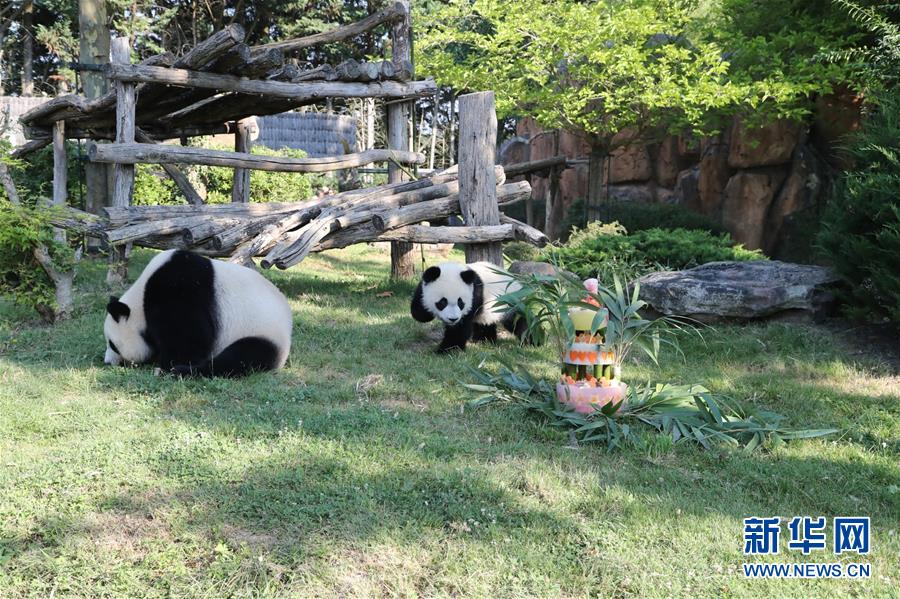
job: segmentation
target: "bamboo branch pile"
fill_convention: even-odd
[[[421,180],[381,185],[293,203],[238,203],[196,206],[135,206],[106,208],[101,236],[112,245],[133,244],[162,249],[184,248],[215,256],[230,256],[232,261],[242,263],[253,257],[262,257],[262,267],[288,268],[303,260],[309,253],[344,247],[357,243],[383,241],[406,241],[420,243],[471,243],[520,240],[541,246],[548,242],[542,232],[505,216],[500,225],[475,227],[463,226],[424,226],[427,221],[441,221],[460,213],[458,172],[450,169]],[[496,194],[499,206],[509,206],[530,196],[531,188],[527,182],[506,183],[502,167],[496,166],[495,173],[497,181]],[[73,217],[67,221],[60,220],[60,225],[96,235],[101,228],[98,222]]]

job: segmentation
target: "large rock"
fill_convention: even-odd
[[[675,202],[685,206],[691,209],[697,210],[699,205],[699,191],[698,187],[699,175],[699,167],[695,166],[679,173],[676,181],[675,190]]]
[[[733,171],[728,164],[729,143],[730,135],[727,131],[717,136],[701,139],[701,156],[699,166],[699,177],[697,183],[697,204],[687,206],[706,215],[716,217],[720,211],[725,188]]]
[[[648,151],[645,146],[627,146],[613,151],[610,156],[610,165],[604,164],[604,180],[608,177],[610,182],[614,184],[634,182],[644,182],[652,179],[652,169]]]
[[[651,203],[655,201],[655,194],[652,186],[645,184],[634,184],[630,185],[610,185],[608,189],[609,199],[613,201]]]
[[[784,164],[790,162],[793,153],[800,140],[803,129],[802,125],[794,121],[786,120],[778,120],[759,128],[748,128],[742,121],[738,119],[732,131],[728,163],[733,168],[746,168]]]
[[[799,145],[795,151],[792,163],[786,179],[768,212],[764,234],[763,247],[767,254],[771,256],[775,254],[782,240],[782,233],[787,219],[791,216],[815,206],[818,197],[822,189],[822,176],[818,163],[807,145]]]
[[[679,141],[677,137],[673,136],[669,136],[662,141],[656,149],[654,164],[654,179],[658,185],[667,188],[673,188],[675,184],[682,166],[682,162],[679,152]]]
[[[816,314],[831,306],[833,302],[832,291],[840,279],[825,267],[762,260],[747,262],[716,262],[681,271],[651,273],[640,279],[640,297],[660,313],[701,319],[724,318],[752,319],[767,317],[788,311]]]
[[[509,273],[524,275],[535,275],[557,277],[561,273],[567,276],[577,278],[577,276],[566,270],[557,269],[553,264],[533,261],[513,261],[508,268]]]
[[[730,178],[725,189],[721,215],[722,223],[736,242],[744,244],[748,249],[762,249],[765,227],[768,210],[786,175],[784,168],[772,167],[748,171],[740,171]]]

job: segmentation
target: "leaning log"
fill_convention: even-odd
[[[172,164],[162,164],[161,167],[173,181],[187,200],[189,204],[196,205],[202,205],[204,200],[194,188],[187,176],[176,166]],[[135,132],[135,140],[141,143],[152,144],[156,142],[141,129],[137,128]]]
[[[446,218],[460,213],[459,194],[455,193],[443,198],[409,204],[390,211],[386,211],[373,214],[371,218],[374,228],[381,232],[428,220]],[[508,205],[523,199],[531,194],[531,187],[529,183],[524,181],[498,186],[496,190],[497,201],[500,206]]]
[[[541,231],[525,223],[501,213],[500,218],[501,224],[509,224],[513,226],[515,236],[517,240],[529,243],[537,247],[543,247],[549,243],[549,238]]]
[[[406,15],[406,9],[402,3],[397,2],[357,22],[335,28],[331,30],[299,38],[270,43],[255,47],[253,52],[261,52],[267,49],[276,48],[286,52],[292,52],[320,44],[331,43],[351,38],[371,30],[384,23],[391,22]]]
[[[230,50],[235,46],[242,43],[246,35],[244,28],[236,23],[232,23],[195,46],[189,51],[174,62],[173,67],[178,68],[200,68],[210,63]]]
[[[246,153],[177,146],[165,144],[123,144],[113,144],[95,145],[90,149],[89,156],[90,161],[120,164],[157,163],[162,164],[190,164],[252,169],[257,170],[287,172],[327,172],[356,167],[373,162],[394,162],[402,164],[415,164],[424,162],[424,155],[414,152],[387,150],[371,150],[338,156],[313,158],[293,158],[257,155]]]
[[[193,70],[135,65],[110,65],[108,74],[111,79],[121,81],[150,83],[220,90],[287,98],[300,102],[328,98],[354,98],[367,97],[400,99],[422,97],[434,94],[438,90],[434,80],[430,79],[405,83],[391,81],[367,83],[321,82],[290,83],[277,81],[250,80],[230,75],[209,73]]]

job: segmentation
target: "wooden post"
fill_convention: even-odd
[[[496,195],[496,177],[494,169],[496,150],[497,123],[494,94],[488,91],[462,95],[459,99],[459,173],[460,205],[465,224],[469,226],[491,226],[501,224]],[[502,267],[502,247],[500,243],[466,245],[466,262],[488,261]]]
[[[79,0],[79,61],[84,64],[108,64],[110,52],[110,34],[107,25],[106,1],[102,0]],[[84,163],[85,181],[85,208],[88,212],[99,215],[102,209],[109,202],[108,167],[104,164]],[[89,101],[105,95],[108,90],[107,80],[103,73],[90,70],[80,72],[84,96]],[[99,239],[88,237],[88,250],[99,248]]]
[[[392,46],[392,63],[398,70],[412,63],[412,39],[409,0],[402,0],[403,16],[394,22],[391,32]],[[388,117],[388,148],[398,150],[409,150],[409,120],[411,113],[412,101],[390,103],[387,109]],[[412,243],[399,241],[391,243],[391,279],[407,279],[415,276],[414,247]],[[388,166],[388,183],[396,183],[404,180],[404,172],[392,161]]]
[[[65,121],[56,121],[53,125],[52,133],[53,155],[53,189],[52,204],[55,206],[65,206],[67,198],[67,158],[65,144]],[[65,230],[56,228],[54,232],[55,239],[60,242],[65,242]]]
[[[135,143],[135,84],[130,82],[115,81],[116,97],[116,143]],[[131,203],[136,166],[128,164],[115,164],[114,168],[112,202],[113,207],[128,207]],[[107,283],[111,286],[121,286],[127,281],[128,250],[127,246],[115,246],[110,248],[110,263],[107,275]],[[111,56],[113,64],[130,64],[130,45],[128,37],[118,37],[111,40]]]
[[[235,168],[234,172],[232,202],[243,203],[248,203],[250,198],[250,170],[242,168]],[[237,121],[235,135],[235,152],[244,153],[250,153],[252,142],[251,137],[252,129],[255,125],[255,119],[252,117]]]

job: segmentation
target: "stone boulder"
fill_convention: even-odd
[[[674,191],[675,195],[675,203],[680,204],[697,211],[699,204],[699,194],[698,183],[700,174],[699,167],[695,166],[679,173],[676,182]]]
[[[739,171],[729,179],[724,191],[721,213],[722,223],[731,234],[734,240],[750,249],[762,249],[768,211],[786,176],[786,171],[782,166],[758,169]]]
[[[713,262],[683,271],[649,273],[640,279],[640,296],[659,313],[708,320],[720,318],[751,319],[768,317],[786,312],[818,314],[831,307],[834,301],[832,292],[840,279],[830,270],[825,267],[762,260],[745,262]]]
[[[687,206],[707,216],[716,216],[719,212],[722,203],[724,191],[733,171],[729,166],[728,161],[730,132],[726,131],[718,136],[701,139],[701,155],[699,165],[699,177],[697,181],[697,204]]]
[[[666,138],[660,143],[656,149],[654,159],[654,179],[658,185],[667,188],[671,188],[675,186],[679,173],[682,169],[682,161],[678,151],[679,141],[677,137],[671,136]]]
[[[799,145],[795,151],[793,160],[787,176],[768,212],[763,244],[763,248],[769,256],[775,255],[782,241],[782,233],[786,222],[791,216],[814,207],[823,187],[823,179],[821,169],[813,153],[807,145]]]
[[[634,184],[630,185],[610,185],[608,189],[609,199],[613,201],[628,202],[651,203],[655,201],[655,195],[654,190],[651,186],[644,184]]]
[[[537,275],[555,277],[561,272],[569,276],[578,278],[572,273],[565,270],[559,271],[553,264],[533,261],[515,261],[510,264],[508,270],[510,273],[522,275]]]
[[[790,162],[794,151],[801,139],[803,128],[798,122],[783,119],[775,121],[760,128],[749,128],[738,118],[731,134],[728,165],[734,168],[746,168],[784,164]]]

